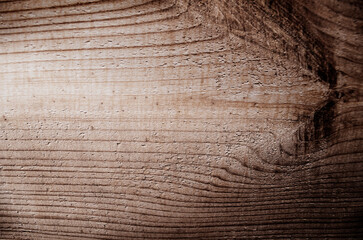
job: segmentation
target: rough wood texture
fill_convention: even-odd
[[[271,0],[242,1],[234,0],[185,1],[127,0],[48,1],[31,0],[0,0],[0,239],[272,239],[276,238],[307,239],[362,238],[363,197],[362,74],[362,33],[362,1],[344,0],[275,1]]]

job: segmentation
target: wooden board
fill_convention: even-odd
[[[52,1],[0,1],[0,239],[311,239],[362,238],[362,148],[361,48],[361,4],[341,0],[343,7],[332,1],[297,3],[293,1],[268,2],[218,1],[172,1],[136,0],[116,1],[80,0]],[[337,38],[332,46],[328,36]]]

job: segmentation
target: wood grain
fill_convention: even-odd
[[[69,0],[65,1],[7,0],[0,3],[0,239],[344,239],[362,239],[363,196],[362,73],[362,3],[353,0],[259,1],[115,0]]]

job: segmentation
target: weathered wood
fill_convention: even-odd
[[[185,1],[128,0],[124,1],[74,0],[61,1],[0,1],[0,239],[272,239],[276,238],[307,239],[362,238],[363,187],[362,134],[362,5],[360,1],[343,0],[275,1],[239,1],[235,0]]]

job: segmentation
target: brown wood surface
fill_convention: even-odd
[[[345,239],[362,239],[363,200],[362,69],[363,55],[362,32],[362,2],[358,0],[265,1],[213,0],[204,1],[110,0],[69,0],[65,1],[37,0],[0,0],[0,239]]]

